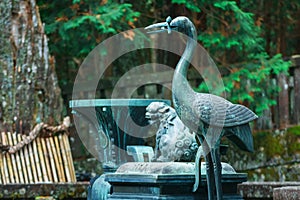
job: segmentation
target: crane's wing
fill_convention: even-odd
[[[258,117],[249,109],[243,105],[233,104],[225,99],[221,97],[210,94],[198,93],[197,97],[198,101],[195,102],[194,107],[197,109],[196,112],[201,120],[206,123],[210,125],[221,127],[229,127],[238,126],[244,124],[246,124],[251,121]]]
[[[226,128],[225,132],[225,136],[236,145],[241,149],[245,151],[252,152],[254,151],[253,138],[249,124],[248,123],[242,125]]]
[[[254,114],[251,110],[244,106],[242,105],[234,104],[230,106],[229,106],[226,112],[226,117],[224,127],[228,127],[237,126],[248,123],[253,120],[258,118],[256,114]]]

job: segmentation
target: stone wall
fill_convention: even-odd
[[[300,180],[299,167],[300,169],[300,126],[294,126],[281,131],[261,131],[253,133],[255,150],[254,153],[243,152],[231,143],[226,140],[222,143],[227,143],[229,146],[226,156],[222,156],[222,160],[231,164],[237,171],[244,172],[248,172],[248,181],[296,181]]]

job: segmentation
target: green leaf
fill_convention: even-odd
[[[220,1],[222,2],[217,2],[213,4],[214,6],[223,10],[228,10],[228,8],[232,7],[236,7],[236,2],[234,1]]]
[[[185,7],[194,12],[198,12],[197,13],[201,12],[200,8],[197,6],[196,1],[188,0],[172,0],[172,3],[177,4],[183,4]]]

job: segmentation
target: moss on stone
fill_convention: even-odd
[[[248,173],[248,179],[251,181],[257,181],[261,180],[268,181],[279,181],[283,180],[288,181],[294,181],[299,180],[300,176],[298,170],[299,172],[300,148],[300,126],[295,126],[288,129],[284,131],[258,131],[253,133],[254,145],[254,152],[250,153],[244,152],[240,150],[235,146],[229,143],[229,148],[226,155],[222,157],[222,160],[232,165],[237,171],[246,172]]]
[[[292,126],[294,127],[290,127],[287,129],[287,133],[290,133],[295,135],[300,136],[300,126]]]
[[[287,153],[290,155],[300,154],[300,126],[296,126],[294,127],[288,128],[286,132],[285,139],[287,142]]]
[[[284,152],[284,147],[282,143],[281,144],[281,139],[280,135],[275,135],[274,133],[263,131],[265,132],[258,132],[253,135],[254,138],[255,150],[263,149],[262,150],[266,156],[267,161],[268,160],[275,156],[280,155]]]

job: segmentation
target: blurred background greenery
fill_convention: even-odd
[[[166,0],[116,1],[108,0],[98,1],[92,0],[54,1],[37,0],[42,20],[45,24],[45,31],[50,39],[49,44],[51,54],[55,56],[56,62],[56,69],[66,106],[71,96],[66,94],[67,88],[73,84],[78,69],[83,60],[94,47],[112,35],[134,28],[144,27],[155,22],[164,21],[167,16],[175,17],[181,15],[188,16],[194,23],[197,29],[199,43],[205,47],[224,75],[224,83],[228,98],[232,101],[246,105],[254,110],[258,115],[262,115],[263,111],[276,104],[275,96],[279,89],[272,81],[270,77],[282,73],[287,73],[290,63],[286,61],[291,56],[300,52],[299,42],[300,38],[300,16],[299,12],[300,2],[296,0],[287,1],[283,0],[269,1],[256,0],[252,1],[241,0],[235,1],[203,0]],[[111,76],[120,77],[129,65],[136,65],[131,61],[139,59],[133,55],[125,60],[115,63],[116,67],[110,72]],[[200,83],[198,89],[202,91],[206,90],[205,84]]]

